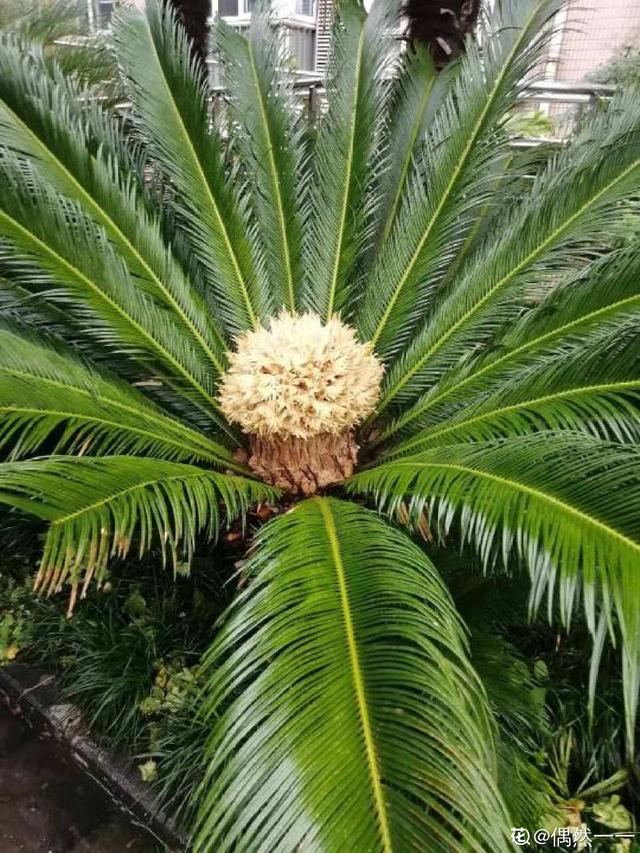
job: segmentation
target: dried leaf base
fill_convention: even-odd
[[[358,448],[350,430],[337,435],[326,433],[305,439],[291,437],[284,439],[250,436],[251,454],[248,464],[262,480],[291,494],[311,495],[322,489],[340,482],[353,474]]]

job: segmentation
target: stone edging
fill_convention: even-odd
[[[173,822],[159,808],[150,790],[139,778],[134,768],[94,741],[84,725],[78,707],[60,702],[56,689],[54,677],[23,664],[13,663],[0,668],[0,700],[4,700],[11,708],[17,708],[36,727],[46,729],[67,748],[73,761],[102,788],[107,794],[136,824],[141,825],[171,853],[184,853],[187,849],[187,842]]]

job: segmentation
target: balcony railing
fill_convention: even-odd
[[[574,135],[587,115],[614,94],[616,87],[588,82],[568,83],[552,80],[534,82],[524,90],[518,113],[524,116],[530,111],[546,117],[550,132],[539,136],[513,136],[512,143],[515,147],[531,147],[545,144],[562,145]],[[294,89],[301,107],[313,119],[322,114],[326,101],[323,75],[302,72],[297,75],[294,84]],[[223,114],[226,92],[223,86],[211,85],[211,102],[212,118],[217,119]],[[215,61],[211,59],[210,64],[212,70],[211,79],[215,81]]]

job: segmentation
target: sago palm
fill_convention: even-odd
[[[66,74],[73,74],[86,85],[94,86],[104,105],[107,100],[112,105],[123,100],[123,94],[118,89],[115,81],[116,73],[114,58],[104,31],[92,34],[87,16],[87,3],[82,0],[36,0],[26,4],[17,0],[4,0],[0,6],[0,31],[17,34],[41,45],[44,55],[56,61],[59,68]]]
[[[197,539],[261,501],[278,513],[253,538],[236,601],[213,634],[201,711],[211,727],[194,844],[195,850],[509,850],[509,816],[499,788],[493,718],[484,687],[471,666],[465,628],[419,536],[476,548],[488,572],[507,566],[530,577],[532,609],[543,601],[567,623],[584,606],[598,652],[608,635],[621,638],[629,739],[632,743],[640,670],[640,478],[637,321],[640,308],[640,255],[634,248],[610,252],[623,214],[637,196],[640,178],[640,100],[634,92],[617,97],[533,177],[513,164],[503,126],[543,48],[554,3],[527,0],[499,3],[477,44],[437,79],[425,52],[396,53],[396,2],[379,0],[368,17],[358,0],[339,4],[325,110],[313,134],[295,103],[279,37],[262,14],[254,17],[248,39],[221,25],[215,35],[230,89],[224,121],[208,115],[206,90],[180,28],[154,1],[143,15],[124,11],[114,25],[120,65],[133,103],[128,137],[34,50],[6,38],[0,53],[0,245],[4,318],[0,332],[0,400],[5,461],[0,465],[0,501],[50,522],[36,586],[48,592],[69,588],[72,602],[103,576],[108,559],[159,545],[169,560],[188,562]]]

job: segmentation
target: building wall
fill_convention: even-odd
[[[299,71],[314,71],[316,67],[316,24],[318,4],[319,0],[272,0],[272,7],[275,18],[279,20],[284,28],[289,51]],[[212,16],[219,15],[231,25],[240,29],[249,26],[251,9],[255,0],[212,0]]]
[[[607,62],[616,51],[629,44],[640,44],[640,0],[569,0],[564,24],[559,41],[559,47],[556,60],[548,71],[547,75],[557,80],[567,82],[577,82],[582,80],[598,67]]]

